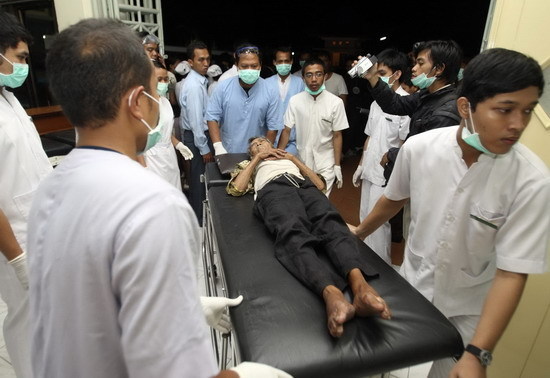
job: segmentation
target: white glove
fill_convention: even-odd
[[[29,286],[27,267],[26,252],[23,252],[18,256],[8,262],[13,268],[24,290],[28,290]]]
[[[352,182],[354,186],[355,187],[359,187],[361,183],[361,177],[363,168],[362,165],[358,165],[357,169],[356,170],[353,175]]]
[[[203,311],[208,325],[218,330],[223,333],[228,333],[231,329],[231,325],[229,315],[225,312],[226,307],[231,307],[239,305],[243,301],[243,296],[241,295],[234,299],[223,297],[207,297],[201,296],[200,299]]]
[[[229,369],[236,372],[237,372],[240,378],[293,378],[292,376],[285,372],[267,365],[253,362],[244,362],[234,367]]]
[[[181,154],[183,156],[184,160],[190,160],[192,159],[194,155],[191,150],[180,141],[175,147]]]
[[[341,166],[337,165],[334,165],[335,180],[336,182],[337,188],[339,189],[342,187],[343,183],[342,175]]]
[[[222,143],[223,142],[215,142],[217,143],[213,143],[213,146],[215,151],[215,155],[218,155],[227,154],[227,152]]]

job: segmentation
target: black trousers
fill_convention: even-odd
[[[333,285],[343,291],[347,285],[347,275],[354,268],[359,268],[365,276],[377,276],[376,272],[362,262],[356,237],[352,235],[343,219],[327,198],[309,179],[303,180],[294,178],[300,187],[296,187],[287,177],[282,176],[272,181],[259,191],[254,208],[257,215],[261,218],[268,229],[275,237],[275,251],[276,257],[286,269],[305,285],[320,295],[326,286]],[[321,260],[317,253],[325,253],[335,269],[336,273]]]
[[[202,225],[203,211],[203,203],[206,197],[204,183],[201,184],[200,177],[205,171],[205,166],[202,155],[197,147],[195,146],[193,132],[188,130],[184,130],[183,137],[183,143],[191,150],[194,155],[190,162],[190,176],[188,179],[189,187],[188,200],[197,217],[199,224]],[[205,132],[208,140],[208,145],[211,151],[214,151],[209,137],[208,132]]]

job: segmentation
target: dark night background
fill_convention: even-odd
[[[395,47],[405,52],[410,51],[414,42],[435,39],[453,39],[463,48],[466,59],[479,53],[482,41],[490,0],[458,0],[454,1],[438,0],[412,1],[340,1],[328,3],[280,0],[269,2],[213,2],[195,3],[173,0],[163,0],[162,7],[165,45],[185,47],[191,39],[200,39],[206,42],[212,50],[233,52],[235,42],[246,40],[259,46],[267,56],[267,63],[271,62],[269,51],[280,45],[288,45],[298,51],[302,49],[325,49],[324,37],[358,38],[362,41],[354,53],[376,53],[387,47]],[[387,40],[379,41],[381,36],[387,36]]]

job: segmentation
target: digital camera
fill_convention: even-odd
[[[377,58],[373,55],[367,54],[367,56],[362,57],[355,66],[352,67],[348,72],[349,76],[352,78],[358,77],[362,77],[365,72],[369,69],[375,64],[377,63]]]

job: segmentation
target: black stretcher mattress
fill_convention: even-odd
[[[208,192],[208,200],[229,296],[234,297],[242,294],[245,300],[230,312],[242,361],[254,361],[268,364],[284,370],[296,377],[364,377],[462,353],[463,347],[460,335],[442,314],[414,288],[361,241],[357,239],[366,261],[379,272],[380,276],[369,282],[388,303],[392,312],[392,319],[388,321],[377,318],[355,318],[345,324],[343,337],[336,339],[331,337],[326,326],[326,314],[323,300],[299,282],[276,260],[271,236],[259,218],[253,214],[253,196],[233,197],[227,195],[223,186],[212,186]]]

